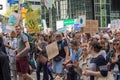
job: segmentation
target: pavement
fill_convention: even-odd
[[[36,76],[36,72],[33,72],[31,75],[33,79],[33,80],[37,80]],[[41,72],[40,76],[41,74],[41,79],[39,80],[43,80],[42,79],[43,74]],[[13,80],[12,78],[11,80]]]
[[[36,72],[33,72],[31,76],[32,76],[33,80],[37,80],[36,77]]]

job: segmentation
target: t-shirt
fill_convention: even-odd
[[[64,59],[66,55],[65,49],[64,51],[64,47],[68,46],[67,41],[64,39],[58,42],[57,43],[59,51],[59,56],[63,57]]]
[[[89,65],[90,70],[95,71],[100,71],[101,75],[105,77],[107,76],[107,71],[108,73],[107,66],[107,62],[104,57],[103,55],[100,55],[95,58],[92,58]],[[90,80],[95,80],[95,77],[91,75],[90,78]]]
[[[70,54],[72,62],[76,61],[74,60],[78,61],[82,51],[82,49],[78,49],[77,53],[75,54],[73,50],[70,51]]]
[[[41,53],[39,54],[45,55],[43,56],[47,57],[46,48],[46,46],[49,44],[46,42],[41,42],[39,45],[39,47],[43,50],[39,52]]]
[[[28,42],[28,37],[24,34],[23,33],[17,37],[17,43],[18,53],[22,51],[26,46],[25,43]],[[30,50],[26,50],[20,57],[23,57],[28,56],[28,51]]]
[[[18,39],[14,38],[10,40],[10,45],[11,47],[16,49],[17,47],[17,40]],[[9,50],[9,55],[11,56],[15,56],[15,54],[14,50],[10,49]]]
[[[118,57],[118,61],[114,63],[111,64],[111,66],[112,72],[117,73],[115,74],[120,73],[120,55],[116,56]],[[114,55],[115,57],[115,54]]]

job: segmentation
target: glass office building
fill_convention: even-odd
[[[110,23],[111,20],[115,19],[119,19],[120,17],[120,10],[119,3],[120,5],[120,0],[55,0],[54,7],[53,5],[52,12],[52,23],[54,27],[56,25],[56,21],[61,20],[69,19],[73,19],[77,18],[81,15],[86,15],[86,19],[98,20],[99,24],[99,27],[107,27],[108,23]],[[48,26],[49,24],[49,10],[46,9],[44,5],[42,7],[42,18],[45,19],[46,19]]]
[[[110,23],[110,0],[94,0],[94,14],[95,20],[98,20],[99,22],[99,27],[107,27],[107,24]]]
[[[120,0],[110,0],[111,6],[111,13],[110,11],[111,15],[110,13],[111,20],[116,19],[120,19]]]
[[[86,15],[86,18],[89,19],[94,19],[93,10],[94,10],[93,1],[94,0],[56,0],[57,15],[57,20],[66,19],[73,19],[77,18],[81,15]]]

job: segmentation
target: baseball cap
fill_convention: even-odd
[[[104,34],[103,37],[104,38],[109,40],[110,38],[108,34]]]
[[[100,39],[100,37],[97,33],[96,35],[92,36],[92,38]]]
[[[113,40],[108,40],[109,43],[113,43]]]

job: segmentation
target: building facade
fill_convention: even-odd
[[[111,20],[115,19],[119,19],[120,17],[120,6],[119,8],[120,1],[118,0],[55,0],[54,5],[52,9],[52,23],[55,28],[55,25],[56,21],[60,20],[71,19],[75,19],[79,17],[81,15],[86,15],[86,19],[98,20],[99,24],[99,27],[107,27],[108,25],[111,21]],[[42,18],[45,19],[46,19],[48,26],[49,24],[49,17],[50,19],[49,14],[50,16],[49,10],[47,10],[44,6],[43,4],[42,9]]]
[[[41,2],[41,0],[30,0],[28,1],[31,5],[33,10],[36,9],[40,8]]]

